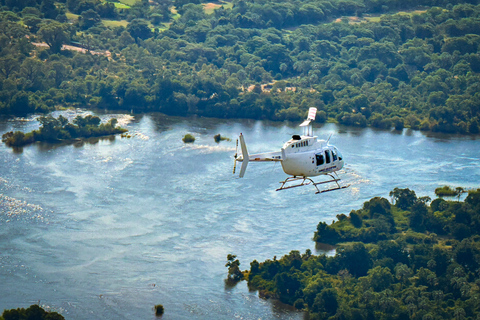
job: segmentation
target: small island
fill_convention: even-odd
[[[25,308],[9,309],[4,310],[1,316],[0,315],[0,320],[13,320],[21,319],[44,320],[65,320],[65,318],[60,314],[56,312],[51,311],[47,311],[38,305],[34,304],[36,305],[32,305],[26,309]]]
[[[259,263],[256,259],[250,263],[250,270],[242,272],[251,289],[258,290],[261,297],[277,299],[307,313],[310,319],[476,319],[480,311],[480,203],[480,189],[469,191],[464,201],[449,201],[439,198],[432,201],[429,197],[418,197],[413,190],[396,188],[390,192],[391,202],[385,198],[376,197],[364,203],[362,208],[351,211],[348,216],[344,214],[337,215],[337,220],[331,224],[320,222],[314,235],[314,242],[336,245],[336,256],[315,255],[308,249],[303,254],[295,250],[279,259],[275,257]],[[233,275],[232,261],[236,256],[228,255],[229,279]],[[237,267],[241,263],[234,261]]]
[[[2,135],[2,140],[8,147],[20,147],[40,141],[54,143],[65,141],[84,139],[94,137],[99,137],[123,133],[129,131],[123,128],[117,127],[117,119],[113,118],[106,123],[101,123],[100,117],[89,115],[84,117],[78,116],[73,119],[73,123],[70,123],[67,118],[61,115],[57,118],[49,115],[39,117],[38,120],[41,125],[38,130],[34,130],[28,133],[24,133],[20,131],[11,131]]]

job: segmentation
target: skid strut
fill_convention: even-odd
[[[342,189],[349,187],[349,185],[342,186],[337,182],[341,180],[340,178],[336,178],[331,174],[326,174],[333,179],[325,181],[318,182],[314,182],[311,178],[303,176],[304,177],[298,177],[294,176],[292,177],[288,177],[283,181],[279,182],[282,184],[276,191],[284,190],[297,187],[308,185],[312,184],[316,189],[316,194]],[[316,186],[327,183],[331,183],[335,182],[337,186],[329,189],[321,190]],[[292,185],[285,185],[295,181],[301,181],[300,183]]]

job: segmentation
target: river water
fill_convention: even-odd
[[[0,310],[27,306],[36,303],[61,313],[68,319],[155,319],[153,305],[162,304],[165,309],[164,319],[303,319],[302,313],[290,310],[273,301],[261,299],[256,292],[250,292],[244,281],[233,287],[225,286],[227,253],[237,254],[243,269],[248,269],[252,260],[262,261],[287,254],[291,250],[323,252],[316,250],[312,237],[319,221],[331,222],[339,213],[347,214],[374,196],[389,198],[388,193],[395,187],[414,189],[418,196],[434,196],[434,188],[444,185],[478,188],[480,151],[478,138],[451,136],[429,136],[413,131],[392,132],[340,127],[330,123],[316,128],[314,133],[325,140],[333,133],[330,141],[343,153],[346,165],[340,176],[347,189],[316,195],[312,186],[276,192],[279,182],[286,177],[278,163],[250,163],[243,180],[232,174],[235,140],[240,131],[244,134],[249,152],[277,151],[299,128],[295,124],[209,119],[186,119],[150,114],[141,116],[115,115],[129,131],[131,138],[116,138],[71,145],[32,145],[16,151],[0,143]],[[0,134],[13,130],[29,131],[38,127],[38,122],[33,119],[0,122]],[[181,139],[188,132],[197,137],[194,144],[184,144]],[[215,143],[213,137],[217,132],[233,140]],[[72,118],[76,112],[69,111],[62,114]]]

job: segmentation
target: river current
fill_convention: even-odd
[[[350,184],[350,188],[316,195],[312,185],[276,192],[280,181],[286,177],[279,163],[250,163],[243,180],[232,174],[236,138],[240,132],[244,134],[249,152],[277,151],[294,134],[302,133],[297,124],[274,123],[262,121],[172,118],[160,114],[134,115],[101,115],[104,120],[114,116],[129,130],[130,138],[115,138],[63,145],[35,144],[16,151],[0,143],[0,310],[27,306],[38,303],[45,308],[60,312],[67,319],[155,319],[153,306],[161,303],[165,309],[164,319],[303,319],[303,313],[290,310],[276,302],[259,298],[257,292],[250,292],[244,281],[233,287],[226,286],[224,280],[227,276],[226,257],[230,252],[238,256],[241,269],[248,269],[251,261],[278,258],[292,250],[303,252],[308,249],[317,254],[325,252],[316,248],[312,238],[319,221],[331,222],[337,215],[359,209],[365,201],[377,196],[389,198],[389,192],[396,187],[413,189],[417,195],[435,198],[434,188],[445,185],[478,188],[480,175],[480,144],[478,138],[441,135],[427,136],[420,132],[406,130],[393,132],[341,127],[333,124],[317,125],[315,134],[335,145],[343,154],[347,166],[340,174],[343,184]],[[13,130],[30,131],[38,127],[38,122],[33,119],[0,122],[0,134]],[[196,137],[194,144],[184,144],[181,139],[188,132]],[[218,133],[233,140],[216,143],[212,137]],[[61,113],[71,118],[81,111]]]

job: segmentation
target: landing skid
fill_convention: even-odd
[[[307,185],[313,185],[316,189],[316,194],[342,189],[349,187],[350,185],[341,186],[338,182],[342,179],[336,178],[331,174],[326,174],[333,179],[327,181],[315,182],[310,178],[306,177],[297,177],[295,176],[286,178],[284,181],[280,182],[282,184],[280,188],[276,189],[276,191],[284,190],[292,188],[299,187]],[[333,183],[332,182],[336,183],[337,187],[333,187],[333,188],[321,190],[318,187],[318,185],[329,183]],[[301,181],[302,182],[297,184],[291,185],[286,184],[297,181]]]

